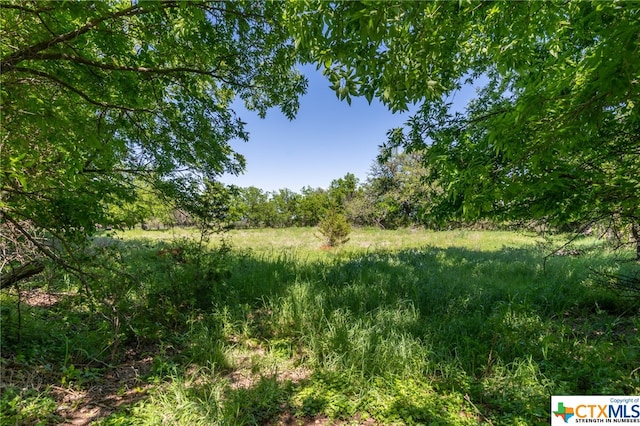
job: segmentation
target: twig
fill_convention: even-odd
[[[494,362],[495,361],[493,357],[493,352],[497,342],[499,335],[496,333],[493,338],[487,361],[483,375],[486,377],[489,373]]]
[[[491,420],[483,414],[480,410],[471,400],[468,394],[465,394],[464,399],[466,401],[471,405],[479,416],[490,425],[493,426],[493,424]]]
[[[629,297],[640,297],[640,271],[628,275],[622,274],[618,274],[616,275],[604,272],[597,271],[591,267],[590,269],[593,273],[598,276],[597,281],[600,285],[610,287],[620,292],[627,292]]]

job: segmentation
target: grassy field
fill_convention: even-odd
[[[514,425],[549,424],[550,395],[575,394],[640,395],[640,312],[637,302],[600,284],[593,270],[613,272],[638,267],[622,260],[630,254],[609,252],[599,240],[583,238],[562,251],[563,256],[548,256],[563,240],[549,241],[524,233],[479,231],[355,230],[345,247],[325,250],[311,229],[237,230],[228,234],[226,244],[213,243],[203,254],[190,238],[192,231],[128,231],[116,242],[107,236],[97,240],[93,259],[96,279],[80,288],[72,278],[49,271],[44,281],[22,290],[19,319],[15,293],[2,293],[2,424],[53,424],[83,418],[100,425],[147,424],[371,424]],[[47,294],[51,303],[35,303]]]

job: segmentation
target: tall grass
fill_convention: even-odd
[[[448,232],[355,230],[347,246],[329,251],[320,249],[321,242],[307,229],[233,231],[231,235],[232,252],[215,248],[197,264],[206,272],[189,270],[189,261],[169,264],[167,259],[157,261],[158,244],[136,242],[121,266],[133,275],[137,267],[146,271],[140,285],[127,287],[129,305],[123,304],[123,309],[139,309],[128,317],[147,339],[158,339],[174,348],[173,354],[156,354],[153,368],[146,380],[158,384],[147,400],[104,419],[103,424],[274,424],[289,418],[302,422],[315,418],[341,419],[358,423],[370,420],[382,424],[548,424],[550,394],[638,394],[640,390],[640,314],[638,306],[594,282],[589,268],[629,268],[594,240],[580,240],[581,256],[544,257],[549,253],[536,236],[509,232],[453,231]],[[150,338],[155,323],[165,328]],[[146,303],[151,296],[157,305]]]

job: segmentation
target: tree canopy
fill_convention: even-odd
[[[414,103],[417,111],[403,129],[390,130],[388,149],[398,146],[421,151],[429,170],[428,178],[438,184],[430,213],[440,217],[538,219],[558,224],[611,220],[640,224],[640,8],[633,2],[331,2],[293,2],[287,11],[287,22],[306,61],[319,64],[339,97],[348,100],[353,96],[376,97],[394,110],[404,110]],[[462,111],[452,111],[452,98],[466,83],[480,86],[476,98]]]
[[[223,172],[239,173],[244,167],[244,159],[232,151],[229,141],[248,137],[241,119],[235,115],[231,104],[240,97],[247,107],[264,115],[270,107],[279,107],[288,118],[293,118],[298,108],[298,96],[306,90],[306,79],[295,69],[296,53],[283,26],[279,24],[282,5],[276,2],[154,1],[63,2],[51,1],[3,1],[0,5],[1,128],[0,205],[3,223],[28,220],[38,228],[68,239],[75,232],[83,236],[98,223],[109,222],[109,206],[134,197],[133,183],[140,179],[152,182],[154,187],[172,195],[202,189]]]

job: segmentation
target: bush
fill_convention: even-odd
[[[349,239],[348,235],[350,234],[351,228],[346,219],[345,215],[339,212],[334,209],[330,209],[318,225],[319,231],[326,240],[326,246],[333,247],[346,243]]]

